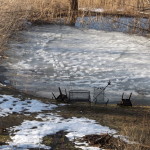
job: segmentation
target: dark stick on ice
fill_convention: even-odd
[[[60,87],[59,86],[60,97],[63,102],[63,95]]]
[[[67,90],[65,89],[66,96],[68,97],[67,94]]]
[[[56,97],[53,92],[52,94],[56,101]]]
[[[62,97],[62,92],[60,86],[59,88],[59,92]]]

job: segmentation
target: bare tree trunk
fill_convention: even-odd
[[[137,0],[137,9],[139,12],[140,8],[140,0]]]
[[[70,23],[71,25],[75,25],[76,20],[78,16],[78,0],[70,0],[70,15],[71,19],[70,17]]]

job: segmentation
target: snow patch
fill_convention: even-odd
[[[44,136],[54,134],[57,132],[61,131],[65,131],[67,132],[66,137],[68,137],[70,141],[76,141],[76,146],[81,148],[85,150],[91,150],[92,148],[93,147],[88,147],[88,143],[79,143],[83,145],[82,146],[77,142],[77,139],[82,137],[86,135],[92,134],[111,133],[113,134],[117,132],[114,130],[112,130],[107,127],[99,125],[95,120],[93,120],[85,118],[77,118],[75,117],[67,119],[63,118],[56,114],[50,113],[46,114],[39,114],[36,118],[44,120],[42,121],[30,121],[26,120],[19,126],[17,126],[10,129],[14,132],[14,136],[11,136],[12,142],[9,142],[9,146],[12,147],[20,148],[24,149],[31,148],[40,148],[49,149],[51,148],[42,144],[41,143]],[[93,148],[94,150],[98,150],[100,148]]]
[[[19,113],[33,113],[42,112],[44,110],[51,110],[59,106],[52,104],[46,104],[41,102],[37,100],[32,99],[28,99],[23,101],[21,99],[13,97],[14,96],[8,95],[0,95],[0,117],[4,117],[10,115],[8,114]]]

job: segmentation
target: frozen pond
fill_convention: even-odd
[[[76,28],[67,26],[49,25],[44,25],[42,26],[33,26],[27,31],[20,32],[20,40],[15,40],[10,43],[11,49],[7,51],[7,55],[10,56],[2,65],[9,70],[3,74],[7,77],[6,83],[10,82],[12,84],[18,89],[26,91],[30,93],[38,95],[38,96],[51,97],[51,92],[58,91],[58,87],[70,89],[87,89],[92,91],[94,87],[102,87],[106,85],[109,79],[113,84],[106,90],[106,96],[112,101],[120,100],[122,92],[128,93],[133,92],[133,100],[146,100],[149,104],[150,96],[150,39],[143,37],[115,32],[97,31],[98,30]]]

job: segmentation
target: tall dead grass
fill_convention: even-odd
[[[125,138],[126,136],[127,142],[129,144],[125,144],[124,147],[125,147],[124,150],[150,150],[150,145],[149,141],[150,135],[150,124],[149,107],[145,108],[140,107],[136,107],[134,108],[119,108],[115,110],[115,116],[110,110],[110,114],[106,115],[105,116],[103,119],[104,122],[118,130],[118,129],[120,130],[119,134],[124,136]],[[119,148],[119,145],[118,146]]]
[[[60,115],[66,117],[66,118],[75,117],[84,117],[95,120],[99,123],[104,126],[109,126],[109,127],[118,131],[117,135],[121,135],[124,136],[120,139],[127,139],[126,141],[128,140],[127,144],[123,143],[125,148],[121,149],[119,143],[117,143],[118,145],[116,149],[117,150],[150,150],[150,145],[149,141],[150,135],[150,108],[149,106],[145,107],[141,106],[133,106],[132,108],[124,107],[118,107],[117,105],[113,105],[109,104],[107,106],[98,104],[94,105],[93,104],[91,105],[86,103],[82,103],[82,105],[80,101],[80,103],[75,103],[66,107],[61,108],[57,109],[60,110]]]
[[[61,14],[65,11],[68,11],[69,9],[69,4],[68,0],[58,1],[60,0],[31,0],[33,1],[27,0],[24,1],[20,0],[0,0],[0,52],[1,52],[5,49],[5,45],[7,45],[8,40],[11,36],[12,34],[16,33],[16,31],[20,30],[25,25],[27,21],[35,22],[39,22],[43,23],[47,22],[50,23],[62,18]]]
[[[87,1],[83,0],[79,0],[79,6],[82,7],[97,8],[103,8],[107,10],[108,8],[108,10],[113,11],[117,9],[122,9],[126,12],[132,12],[136,10],[139,10],[143,8],[148,6],[149,2],[146,0],[89,0]]]
[[[1,19],[0,24],[0,51],[2,51],[3,50],[5,45],[7,44],[8,40],[8,39],[12,34],[13,33],[18,30],[22,27],[23,23],[27,17],[28,16],[28,12],[26,11],[22,13],[22,9],[20,1],[18,0],[12,1],[14,0],[7,0],[5,1],[1,0],[0,3],[0,21]]]
[[[121,134],[122,134],[126,136],[130,137],[131,144],[127,145],[126,146],[126,150],[134,150],[132,149],[141,150],[149,150],[150,148],[149,140],[150,136],[150,122],[149,117],[145,116],[144,115],[142,122],[141,120],[137,118],[134,122],[130,123],[130,127],[128,124],[128,126],[124,125],[122,129]]]
[[[67,0],[59,1],[61,0],[32,0],[31,2],[29,1],[31,7],[30,16],[28,19],[29,20],[32,22],[44,22],[42,23],[46,22],[51,23],[56,22],[57,19],[57,22],[60,18],[61,19],[63,14],[67,14],[69,10],[69,1]]]

